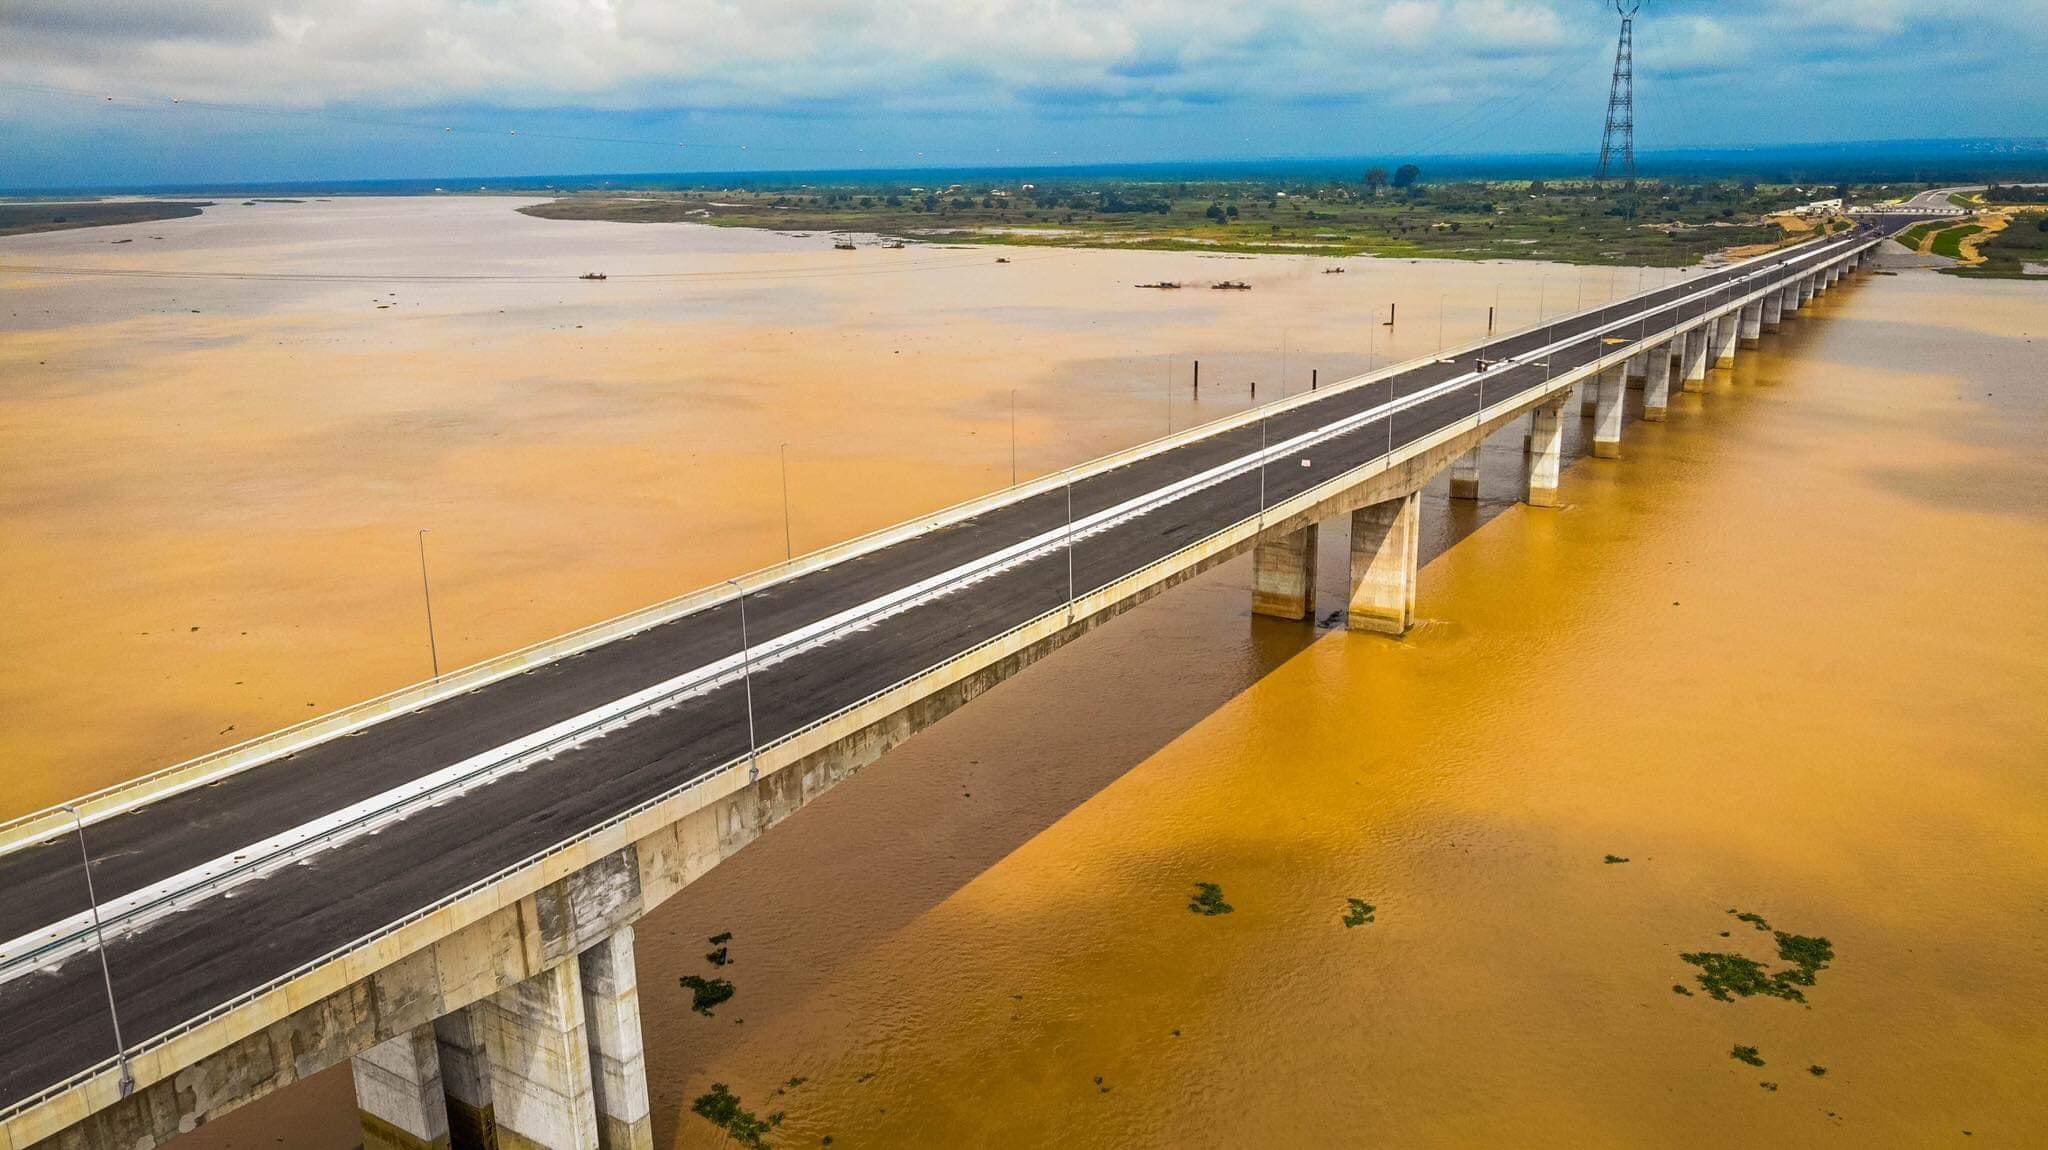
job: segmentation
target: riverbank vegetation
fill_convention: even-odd
[[[214,206],[212,201],[119,201],[115,202],[48,202],[0,203],[0,236],[157,221],[198,216],[204,208]]]
[[[1346,256],[1543,259],[1586,264],[1686,266],[1728,249],[1755,249],[1810,235],[1813,223],[1783,215],[1825,189],[1719,182],[1641,184],[1632,189],[1583,181],[1469,181],[1433,183],[1409,164],[1389,175],[1377,167],[1353,181],[1115,182],[914,185],[886,183],[704,190],[582,193],[518,209],[541,218],[633,222],[688,222],[862,238],[861,243],[924,242]]]

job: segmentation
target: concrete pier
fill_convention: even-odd
[[[1627,360],[1627,376],[1632,390],[1642,390],[1643,384],[1648,377],[1649,361],[1655,349],[1646,349]]]
[[[1626,391],[1625,382],[1625,364],[1616,364],[1600,372],[1595,378],[1598,406],[1595,414],[1594,457],[1610,459],[1619,457]]]
[[[1450,468],[1449,495],[1451,499],[1474,500],[1479,499],[1480,469],[1480,448],[1476,447],[1454,460]]]
[[[592,1083],[589,1036],[586,1031],[579,961],[568,960],[491,996],[481,1010],[498,1147],[503,1150],[596,1150],[599,1146]]]
[[[1319,526],[1311,524],[1288,535],[1259,542],[1254,549],[1253,614],[1298,622],[1312,617],[1316,599],[1316,555]]]
[[[1715,328],[1716,338],[1713,353],[1714,365],[1720,367],[1731,367],[1735,363],[1740,325],[1740,315],[1736,312],[1729,312],[1720,317]]]
[[[482,1003],[441,1015],[433,1024],[439,1052],[440,1067],[451,1146],[456,1150],[495,1150],[497,1143],[495,1121],[490,1094],[489,1064],[483,1042]]]
[[[1577,383],[1577,393],[1579,397],[1579,409],[1582,417],[1591,418],[1596,415],[1598,402],[1598,385],[1596,377],[1588,377]]]
[[[1740,315],[1740,339],[1742,346],[1754,348],[1760,345],[1764,305],[1762,300],[1743,305]]]
[[[1351,592],[1346,621],[1351,629],[1401,636],[1414,624],[1419,543],[1420,492],[1412,493],[1359,509],[1352,514],[1350,552]]]
[[[1673,365],[1672,344],[1664,344],[1653,349],[1648,357],[1648,371],[1644,386],[1644,420],[1652,422],[1660,422],[1666,419]]]
[[[1707,371],[1710,334],[1705,325],[1693,329],[1683,337],[1682,359],[1684,390],[1688,392],[1703,391]]]
[[[451,1143],[434,1027],[425,1024],[351,1057],[364,1150],[447,1150]]]
[[[1785,293],[1782,289],[1771,292],[1762,299],[1762,330],[1766,332],[1776,332],[1780,330],[1782,321]]]
[[[1806,301],[1802,291],[1803,280],[1792,284],[1787,285],[1783,292],[1783,301],[1781,311],[1782,317],[1794,317]]]
[[[1555,401],[1536,407],[1532,412],[1532,421],[1527,450],[1529,455],[1529,480],[1527,501],[1531,506],[1552,507],[1557,505],[1561,462],[1564,402],[1569,397],[1561,396]]]
[[[1809,275],[1798,281],[1798,297],[1801,307],[1811,301],[1816,293],[1817,282],[1817,276]]]
[[[642,1040],[632,928],[628,925],[580,955],[578,960],[589,1049],[598,1144],[604,1150],[653,1150],[650,1104]]]

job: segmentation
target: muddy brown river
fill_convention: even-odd
[[[1423,1146],[2030,1145],[2048,1126],[2048,935],[2048,305],[2035,285],[1961,281],[1912,270],[1835,290],[1657,424],[1630,423],[1621,461],[1573,461],[1556,511],[1514,503],[1520,431],[1495,437],[1476,506],[1429,493],[1418,628],[1403,642],[1251,619],[1243,562],[1160,597],[925,732],[738,855],[640,925],[638,963],[659,1145],[718,1146],[690,1100],[723,1082],[789,1146]],[[495,198],[224,206],[195,219],[0,240],[0,292],[0,592],[16,609],[0,640],[0,814],[19,813],[422,677],[428,670],[415,532],[427,535],[442,665],[471,661],[782,557],[781,444],[789,444],[789,534],[800,551],[1003,485],[1011,476],[1011,392],[1021,476],[1059,467],[1263,399],[1482,332],[1489,306],[1508,327],[1674,273],[1520,265],[1289,258],[931,248],[832,252],[829,237],[530,220]],[[351,1146],[358,1142],[345,1067],[232,1114],[181,1146]],[[1800,996],[1711,996],[1697,959],[1734,954],[1789,972],[1773,931],[1829,941]],[[706,1018],[677,983],[728,930],[736,997]],[[1323,543],[1325,613],[1343,588],[1342,531]],[[1229,279],[1252,292],[1139,291],[1138,281]],[[1216,883],[1232,914],[1190,914],[1196,883]]]

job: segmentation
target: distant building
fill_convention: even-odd
[[[1839,197],[1815,201],[1792,209],[1792,213],[1798,217],[1835,214],[1843,210],[1844,200]]]

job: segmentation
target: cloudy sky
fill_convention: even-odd
[[[1042,163],[1596,150],[1617,20],[1598,0],[880,0],[0,0],[0,187],[467,175]],[[1972,4],[1929,0],[1649,0],[1636,32],[1640,148],[2048,133],[2048,0]]]

